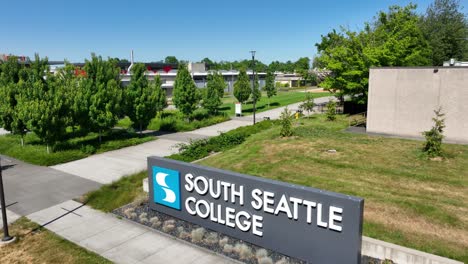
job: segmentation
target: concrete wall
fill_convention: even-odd
[[[440,67],[438,68],[374,68],[370,70],[367,127],[367,132],[387,134],[408,137],[422,137],[422,132],[430,129],[433,124],[434,110],[441,106],[445,117],[446,127],[444,133],[447,142],[468,143],[468,67]]]

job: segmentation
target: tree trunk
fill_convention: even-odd
[[[25,136],[21,135],[21,146],[24,147],[24,137]]]
[[[49,145],[47,142],[46,146],[47,154],[50,154]]]
[[[102,142],[102,132],[103,131],[99,130],[99,144],[103,143]]]
[[[140,121],[140,135],[142,135],[142,123]]]

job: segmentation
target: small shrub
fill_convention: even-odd
[[[443,130],[445,127],[445,122],[444,115],[440,107],[436,110],[434,110],[435,115],[432,119],[434,123],[433,127],[428,131],[422,132],[426,139],[426,141],[424,145],[423,150],[429,157],[437,157],[442,156],[442,141],[444,137],[443,134]]]
[[[193,230],[192,229],[191,236],[192,242],[201,242],[203,239],[204,235],[206,231],[204,228],[201,227]]]
[[[225,244],[223,247],[223,252],[229,254],[233,252],[234,252],[234,248],[233,246],[229,244]]]
[[[219,240],[219,246],[222,247],[224,247],[227,243],[228,245],[229,239],[228,237],[227,237],[223,237],[223,238]]]
[[[91,145],[84,145],[80,148],[81,152],[82,152],[89,155],[96,153],[96,147],[95,147]]]
[[[330,100],[327,105],[327,107],[326,116],[328,121],[335,121],[336,119],[336,102],[332,100]]]
[[[269,257],[263,257],[259,259],[258,260],[258,264],[273,264],[273,260]]]
[[[304,102],[299,106],[299,108],[308,112],[308,114],[313,111],[314,105],[314,99],[311,94],[312,93],[307,92],[306,94],[306,98]]]
[[[209,118],[209,115],[208,110],[207,110],[204,108],[198,108],[192,113],[191,118],[191,119],[196,120],[201,120]]]
[[[291,111],[286,107],[281,114],[280,119],[281,128],[280,135],[283,137],[287,137],[292,136],[293,132],[292,129],[292,118]]]
[[[214,232],[211,232],[205,237],[204,242],[209,245],[213,245],[217,243],[218,243],[218,234]]]
[[[268,255],[268,254],[267,250],[263,249],[259,249],[255,252],[257,253],[255,254],[257,259],[261,259],[261,258],[269,256]]]

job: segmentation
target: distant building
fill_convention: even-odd
[[[450,59],[449,61],[445,61],[443,64],[444,67],[454,67],[452,66],[461,67],[468,67],[468,61],[457,61],[454,59]]]
[[[301,75],[294,73],[288,73],[276,72],[274,73],[275,77],[275,84],[279,84],[283,85],[287,84],[288,87],[296,87],[300,86],[300,83],[303,79]]]

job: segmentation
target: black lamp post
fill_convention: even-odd
[[[250,52],[252,55],[252,76],[253,74],[252,83],[252,93],[255,87],[255,55],[256,51],[250,51]],[[256,99],[254,99],[253,102],[253,123],[255,126],[256,122]]]
[[[4,192],[3,182],[2,171],[3,169],[1,163],[1,156],[0,158],[0,199],[2,215],[3,225],[3,236],[2,241],[5,242],[11,241],[15,237],[11,237],[9,234],[7,219],[6,210],[6,206]]]

